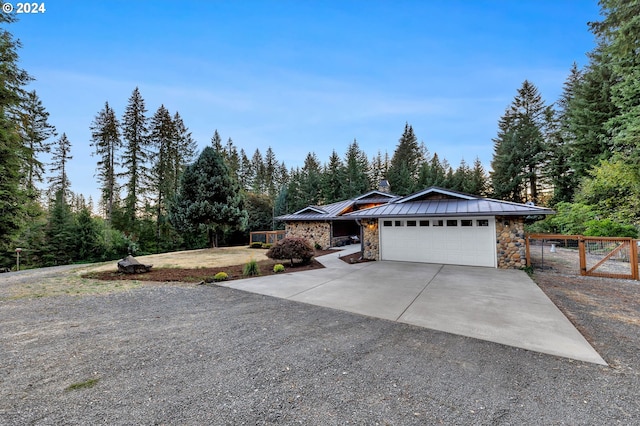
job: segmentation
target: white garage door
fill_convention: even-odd
[[[448,218],[382,218],[379,223],[381,260],[391,260],[478,266],[496,267],[496,248],[495,217],[450,217]]]

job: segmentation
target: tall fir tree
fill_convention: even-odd
[[[333,150],[328,163],[323,169],[321,186],[322,198],[323,204],[328,204],[343,200],[347,197],[345,185],[346,175],[345,167],[339,155]]]
[[[176,181],[176,176],[178,172],[175,167],[178,162],[176,158],[179,154],[178,150],[177,135],[176,129],[170,113],[162,104],[151,118],[149,129],[149,142],[156,154],[152,163],[151,172],[151,185],[150,192],[153,194],[156,226],[156,249],[160,245],[161,235],[165,227],[166,208],[167,200],[174,196],[176,189],[172,186]]]
[[[11,112],[17,110],[24,98],[24,87],[31,79],[28,73],[18,66],[18,50],[21,44],[4,28],[0,28],[0,260],[6,259],[13,251],[11,246],[19,231],[25,223],[27,199],[27,194],[20,185],[21,171],[24,167],[20,155],[22,144],[14,122],[10,118]],[[15,15],[2,13],[0,17],[0,23],[3,27],[15,21]]]
[[[44,163],[39,159],[40,155],[51,151],[52,142],[50,138],[57,136],[55,127],[48,122],[49,115],[35,91],[26,92],[25,98],[15,116],[16,120],[19,124],[19,131],[23,146],[23,174],[24,186],[27,191],[32,197],[36,196],[38,192],[36,184],[42,182],[45,168]]]
[[[544,102],[535,85],[525,79],[513,101],[499,122],[499,131],[497,136],[494,140],[494,147],[492,183],[495,198],[518,202],[529,200],[538,203],[542,177],[541,168],[544,163],[547,151],[545,138],[548,109]]]
[[[135,233],[135,226],[139,209],[143,203],[147,191],[149,175],[150,146],[148,132],[148,119],[145,114],[148,110],[137,86],[130,97],[121,121],[123,143],[124,147],[121,158],[121,164],[124,169],[122,175],[125,180],[124,187],[126,191],[124,202],[124,216],[125,222],[124,226],[127,233]]]
[[[345,196],[350,198],[367,192],[372,188],[372,183],[369,178],[370,174],[368,158],[365,152],[361,150],[355,139],[348,147],[345,156]],[[379,182],[375,182],[376,186]]]
[[[98,156],[97,167],[97,178],[101,185],[101,203],[105,208],[105,218],[110,225],[113,220],[113,213],[118,201],[119,189],[117,179],[118,156],[122,143],[120,135],[120,125],[113,110],[106,101],[104,108],[97,115],[91,125],[92,142],[91,143],[95,150],[94,154]]]
[[[406,122],[403,134],[399,140],[398,144],[391,160],[387,176],[392,192],[398,195],[407,195],[413,192],[417,187],[417,181],[419,173],[419,169],[424,159],[424,155],[411,126]]]
[[[52,152],[50,171],[53,175],[48,178],[50,185],[49,193],[55,196],[59,193],[67,203],[70,196],[70,188],[71,184],[68,175],[68,162],[73,158],[71,155],[71,144],[64,132],[61,137],[56,141],[53,147]]]

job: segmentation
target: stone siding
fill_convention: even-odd
[[[524,229],[524,218],[520,217],[504,217],[496,216],[496,223],[497,261],[498,268],[507,269],[519,269],[526,266],[526,247]]]
[[[285,232],[286,237],[298,237],[307,239],[314,247],[316,243],[323,249],[328,249],[331,244],[331,240],[330,236],[331,230],[330,222],[312,221],[300,221],[298,222],[287,222],[285,225]]]
[[[363,219],[361,222],[363,230],[363,251],[362,255],[364,259],[373,260],[379,260],[380,253],[379,246],[379,238],[378,219]]]

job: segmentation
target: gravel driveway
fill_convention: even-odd
[[[609,338],[621,341],[596,348],[614,367],[598,366],[406,325],[220,287],[218,286],[146,286],[116,294],[78,297],[64,296],[0,301],[0,425],[51,424],[303,424],[333,425],[354,424],[633,424],[640,418],[639,325],[626,322]],[[572,316],[597,338],[603,332],[585,309]],[[637,296],[637,284],[628,284],[631,296]],[[569,309],[581,309],[579,303]]]

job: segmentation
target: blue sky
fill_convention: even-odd
[[[57,1],[45,1],[46,13],[20,16],[20,21],[8,28],[24,44],[20,52],[21,66],[36,78],[29,88],[37,91],[59,133],[66,132],[72,144],[70,175],[73,191],[96,197],[99,192],[94,177],[97,158],[91,156],[89,125],[107,100],[120,117],[134,88],[138,86],[151,116],[161,104],[180,113],[201,148],[208,144],[216,128],[225,142],[229,137],[250,156],[258,148],[263,154],[270,145],[287,167],[301,166],[308,151],[314,151],[324,163],[334,149],[342,156],[354,137],[369,156],[387,151],[391,156],[407,121],[427,148],[457,166],[462,158],[471,163],[477,156],[489,170],[497,123],[525,78],[537,85],[547,103],[556,101],[573,61],[583,66],[595,42],[586,22],[600,19],[596,0],[569,0],[327,1]]]

